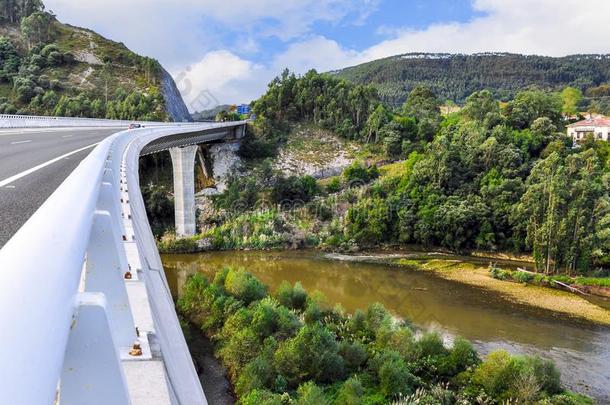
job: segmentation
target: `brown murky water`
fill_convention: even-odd
[[[177,297],[188,275],[198,272],[211,276],[223,266],[243,267],[255,275],[274,292],[283,280],[293,283],[299,280],[308,291],[320,290],[332,302],[342,305],[349,313],[379,301],[395,315],[409,320],[422,327],[438,330],[449,338],[458,335],[470,339],[482,354],[501,348],[514,353],[537,354],[554,360],[562,372],[564,383],[574,390],[591,395],[604,404],[610,404],[610,328],[602,327],[563,318],[556,314],[508,302],[494,293],[438,278],[431,274],[409,270],[381,263],[367,263],[345,260],[333,260],[318,252],[217,252],[192,255],[163,255],[163,262],[172,293]]]

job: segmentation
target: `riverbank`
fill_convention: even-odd
[[[183,329],[189,349],[208,402],[213,405],[235,405],[235,398],[232,385],[229,380],[225,369],[218,359],[215,357],[213,345],[210,339],[202,332],[200,328],[190,322],[184,321]]]
[[[500,294],[506,299],[518,303],[554,312],[560,315],[586,320],[601,325],[610,326],[610,311],[594,304],[579,296],[566,292],[550,288],[504,281],[495,279],[490,275],[487,267],[465,262],[459,260],[439,259],[402,259],[392,259],[395,264],[414,270],[431,272],[444,279],[480,288]]]

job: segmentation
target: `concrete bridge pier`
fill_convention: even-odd
[[[197,145],[170,149],[173,167],[174,192],[175,206],[175,222],[176,234],[179,236],[194,236],[196,231],[195,204],[194,167],[196,154],[198,149]]]

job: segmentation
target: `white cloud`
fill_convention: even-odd
[[[356,51],[342,48],[337,42],[321,36],[317,36],[310,39],[290,45],[287,50],[276,57],[273,62],[273,66],[277,72],[287,68],[297,73],[303,73],[311,69],[315,69],[319,71],[328,71],[341,68],[352,63],[357,63],[362,60],[360,54]]]
[[[307,40],[290,45],[286,51],[278,55],[266,65],[260,65],[242,58],[229,51],[214,51],[205,55],[202,60],[194,64],[188,72],[176,71],[172,72],[177,81],[186,103],[190,110],[197,111],[210,108],[217,104],[238,103],[246,103],[259,97],[265,90],[269,82],[286,68],[296,73],[301,74],[311,69],[315,69],[319,71],[327,71],[341,68],[349,61],[354,64],[361,61],[359,53],[354,51],[343,50],[337,42],[318,36]]]
[[[259,82],[268,78],[268,71],[261,66],[241,58],[228,51],[214,51],[205,55],[203,59],[189,67],[187,71],[172,71],[188,108],[192,111],[199,111],[211,108],[218,104],[234,103],[244,101],[249,101],[261,93]]]
[[[610,0],[475,0],[473,4],[475,9],[485,14],[465,23],[436,24],[419,31],[405,29],[393,39],[385,41],[363,52],[363,59],[371,60],[407,52],[429,52],[470,53],[496,51],[554,56],[561,56],[578,53],[603,53],[610,52],[610,44],[608,40],[607,16],[610,15]]]

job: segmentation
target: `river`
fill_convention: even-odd
[[[418,326],[439,331],[448,339],[457,336],[462,336],[472,341],[482,356],[496,349],[505,349],[512,353],[535,354],[554,360],[561,372],[564,384],[573,390],[590,395],[603,404],[610,404],[610,328],[564,318],[552,312],[540,310],[507,301],[495,293],[439,278],[430,273],[414,271],[388,264],[332,259],[322,253],[313,251],[283,251],[279,252],[217,252],[192,255],[163,255],[162,259],[172,292],[176,298],[189,275],[198,272],[211,276],[223,266],[242,267],[255,275],[274,292],[283,280],[293,283],[299,281],[310,292],[318,289],[333,303],[339,304],[349,312],[365,308],[371,303],[380,302],[397,317],[408,319]]]

